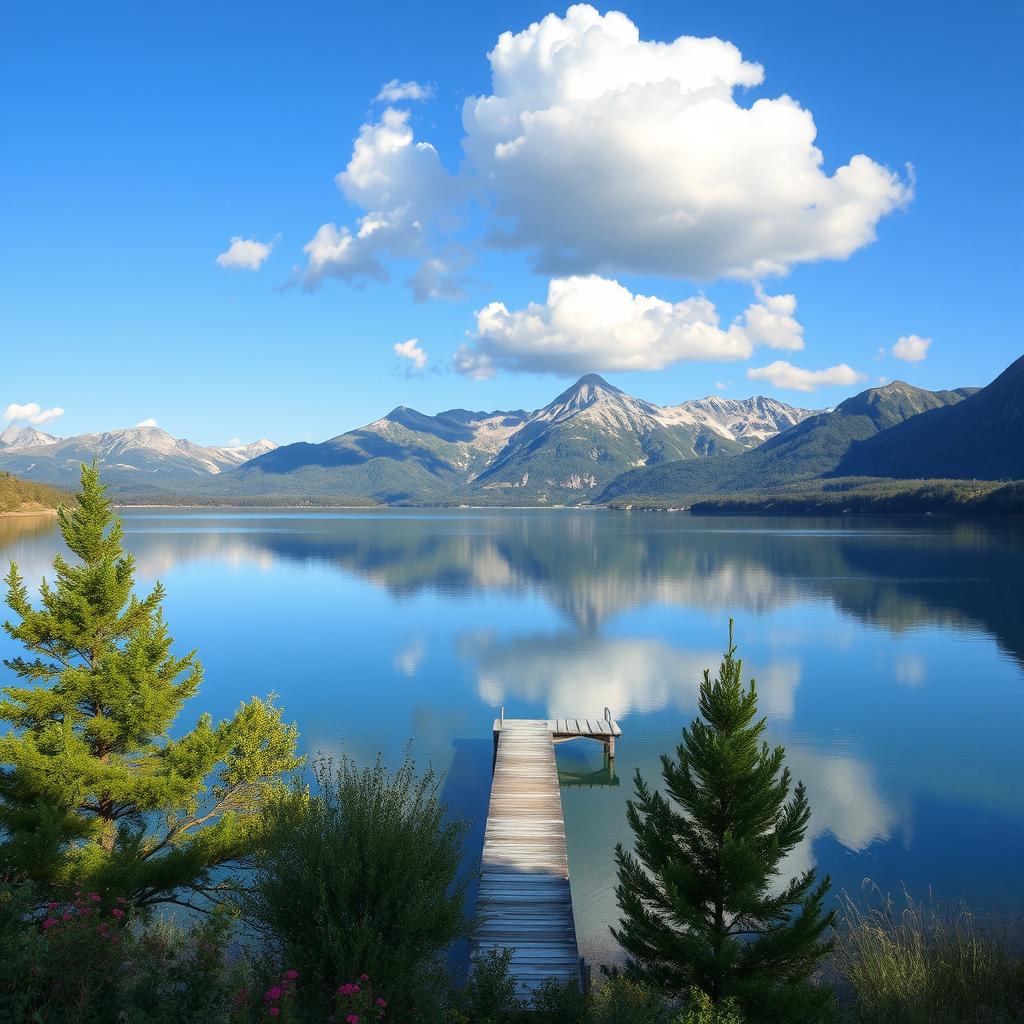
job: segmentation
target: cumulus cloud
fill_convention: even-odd
[[[24,404],[12,403],[7,406],[4,413],[4,420],[9,421],[26,421],[37,426],[45,424],[63,415],[65,411],[62,407],[52,407],[48,409],[42,409],[39,404],[34,402]]]
[[[932,338],[923,338],[913,334],[908,336],[900,337],[896,343],[892,346],[891,355],[900,360],[910,363],[922,362],[926,357],[930,346],[932,342]]]
[[[157,422],[155,418],[148,418],[143,420],[136,424],[136,428],[145,427],[156,427],[158,426]]]
[[[368,212],[357,219],[355,230],[329,222],[322,225],[312,240],[303,247],[309,258],[303,281],[307,290],[314,290],[329,276],[351,283],[390,280],[384,260],[427,257],[425,234],[430,224],[446,213],[459,193],[459,182],[444,169],[437,151],[429,142],[416,142],[407,111],[387,107],[376,122],[362,125],[347,167],[335,177],[336,184],[345,197]],[[424,277],[436,272],[427,267]],[[439,291],[448,285],[436,284]]]
[[[783,360],[778,360],[762,368],[751,368],[746,371],[746,378],[754,380],[767,380],[777,388],[807,392],[813,392],[823,387],[836,386],[848,386],[865,381],[867,377],[844,363],[822,370],[812,371],[797,367]]]
[[[412,337],[406,341],[394,344],[393,349],[396,356],[406,364],[407,373],[422,373],[428,362],[428,355],[422,348],[418,339]]]
[[[240,236],[233,236],[227,250],[219,254],[216,258],[216,262],[219,266],[232,269],[243,269],[255,271],[259,270],[263,263],[269,256],[274,245],[274,241],[265,243],[250,239],[244,239]]]
[[[768,296],[761,293],[759,300],[723,329],[715,305],[702,295],[674,303],[652,296],[634,294],[616,280],[593,275],[551,279],[546,300],[512,312],[502,302],[493,302],[476,313],[476,331],[472,343],[461,347],[453,357],[456,371],[478,379],[491,376],[499,370],[569,374],[593,371],[657,370],[684,360],[735,360],[748,358],[759,344],[782,349],[803,348],[802,327],[794,318],[796,299],[791,295]]]
[[[824,171],[812,113],[786,94],[741,106],[735,92],[763,83],[764,68],[746,60],[733,44],[716,38],[680,37],[670,42],[640,40],[638,27],[620,12],[601,15],[592,6],[571,6],[564,18],[551,14],[520,33],[504,32],[488,56],[492,71],[492,94],[467,99],[463,112],[465,151],[492,195],[503,228],[492,236],[499,244],[533,250],[539,271],[558,274],[620,270],[701,279],[724,277],[755,279],[786,272],[796,264],[824,259],[844,259],[873,240],[880,218],[911,200],[913,184],[862,154],[855,155],[831,174]]]
[[[375,98],[375,102],[393,103],[403,101],[422,101],[432,98],[436,92],[431,84],[422,84],[415,81],[402,82],[396,78],[384,84]]]

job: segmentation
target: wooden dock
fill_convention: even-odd
[[[546,978],[581,984],[582,974],[574,924],[565,835],[553,742],[583,737],[599,740],[614,755],[614,739],[622,732],[607,712],[605,719],[514,720],[501,718],[494,722],[495,748],[494,772],[485,834],[477,909],[479,923],[471,955],[475,960],[493,950],[512,949],[511,971],[521,996],[529,996]]]

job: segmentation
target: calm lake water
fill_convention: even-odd
[[[865,877],[882,887],[1013,915],[1024,911],[1024,523],[955,523],[938,519],[764,519],[560,510],[382,514],[140,510],[125,513],[127,546],[136,554],[141,584],[160,579],[168,586],[166,613],[179,650],[199,647],[207,678],[191,712],[227,716],[242,698],[275,692],[301,731],[304,751],[397,761],[411,739],[415,758],[446,773],[445,797],[453,809],[473,820],[470,855],[478,859],[489,790],[492,721],[503,704],[509,717],[595,717],[609,705],[624,728],[612,776],[598,744],[581,740],[558,747],[577,926],[584,954],[598,960],[614,959],[613,847],[630,838],[623,814],[635,769],[655,780],[659,753],[670,750],[694,713],[701,670],[717,667],[732,615],[746,675],[756,677],[772,741],[784,743],[795,775],[806,782],[813,813],[809,835],[789,868],[817,864],[839,890],[859,891]],[[59,546],[53,519],[0,519],[0,562],[15,559],[30,580],[39,581]],[[13,649],[4,635],[0,655]]]

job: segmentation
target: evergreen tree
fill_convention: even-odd
[[[120,895],[140,907],[162,902],[202,902],[231,886],[227,869],[257,849],[261,841],[259,808],[284,786],[281,776],[298,768],[295,726],[286,726],[272,700],[243,703],[231,719],[216,724],[204,714],[192,729],[172,738],[169,731],[186,702],[196,694],[204,673],[194,651],[177,657],[160,609],[165,593],[159,582],[145,598],[134,596],[134,558],[122,548],[123,532],[94,465],[82,467],[77,505],[59,510],[59,528],[77,563],[55,557],[55,583],[41,582],[41,607],[32,607],[24,580],[13,562],[7,578],[7,603],[19,621],[3,625],[28,654],[4,661],[23,684],[0,688],[0,718],[11,726],[0,738],[0,870],[33,880],[41,891],[55,895],[79,888]]]
[[[831,882],[827,877],[817,884],[813,868],[785,882],[780,875],[784,859],[805,836],[810,812],[802,782],[791,792],[791,778],[781,745],[771,749],[762,739],[766,720],[757,718],[756,683],[744,688],[730,620],[728,647],[715,680],[706,669],[699,698],[700,716],[684,729],[674,757],[661,756],[665,795],[652,790],[637,771],[635,799],[628,802],[628,820],[635,836],[635,854],[617,846],[618,882],[615,895],[623,917],[613,933],[629,956],[629,972],[675,996],[696,985],[716,1001],[732,997],[750,1020],[798,1022],[818,1020],[830,1001],[831,991],[808,980],[832,945],[821,938],[833,922],[835,912],[825,913],[822,905]]]

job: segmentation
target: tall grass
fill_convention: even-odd
[[[1021,957],[1021,923],[1009,924],[976,918],[967,908],[917,904],[909,896],[901,903],[890,898],[856,901],[844,895],[841,921],[838,929],[835,966],[852,991],[851,1019],[858,1024],[995,1024],[1024,1020],[1024,961]]]

